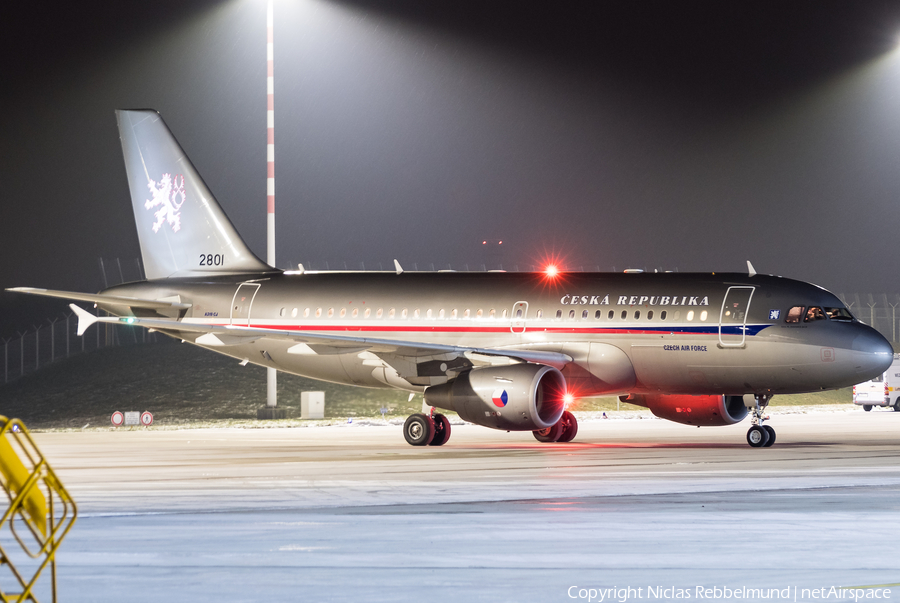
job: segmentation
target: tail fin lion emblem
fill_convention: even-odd
[[[156,222],[152,225],[153,232],[158,232],[163,223],[167,222],[172,228],[173,232],[177,232],[181,229],[180,209],[186,198],[183,175],[176,175],[173,179],[169,173],[164,173],[159,182],[151,180],[147,184],[152,196],[152,200],[146,200],[145,209],[161,206],[159,210],[155,212]],[[180,197],[180,202],[175,201]]]

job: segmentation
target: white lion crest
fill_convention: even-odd
[[[152,200],[146,200],[144,208],[149,209],[158,206],[162,206],[155,213],[156,221],[152,227],[154,232],[158,232],[164,221],[168,222],[174,232],[180,231],[180,209],[186,198],[184,186],[184,179],[182,175],[176,175],[174,180],[169,173],[164,173],[158,183],[152,180],[148,181],[148,187],[152,195]],[[180,196],[180,202],[175,202]]]

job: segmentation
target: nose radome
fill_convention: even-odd
[[[852,349],[858,353],[859,363],[857,373],[863,380],[870,379],[883,373],[890,367],[893,361],[893,349],[890,343],[878,331],[866,326],[864,331],[857,335],[852,342]]]

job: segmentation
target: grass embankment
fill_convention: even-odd
[[[113,411],[151,411],[155,424],[168,425],[211,421],[256,420],[257,409],[265,405],[266,395],[265,368],[249,365],[242,368],[236,360],[186,344],[167,342],[154,344],[105,349],[60,361],[20,380],[0,388],[0,414],[17,417],[33,428],[58,428],[109,425],[109,418]],[[421,395],[408,403],[408,394],[397,390],[381,390],[332,384],[278,373],[278,406],[287,409],[289,416],[299,418],[301,391],[325,391],[325,413],[328,418],[381,417],[381,407],[387,408],[389,414],[405,416],[421,410]]]
[[[63,360],[0,389],[0,414],[17,417],[33,428],[72,428],[108,426],[112,411],[151,411],[156,425],[232,424],[256,420],[256,410],[265,404],[266,392],[265,369],[250,365],[241,367],[236,360],[186,344],[167,342],[163,343],[106,349]],[[300,417],[300,395],[301,391],[318,390],[325,392],[325,414],[327,419],[382,418],[381,408],[387,408],[387,418],[402,418],[421,410],[422,396],[415,396],[411,402],[403,391],[361,388],[327,383],[278,373],[279,407],[286,408],[291,418]],[[852,398],[849,389],[832,392],[776,397],[775,406],[849,403]],[[575,411],[609,411],[618,409],[615,396],[578,400]],[[644,410],[636,406],[620,403],[620,410]]]

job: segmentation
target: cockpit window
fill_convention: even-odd
[[[796,306],[789,309],[785,319],[785,323],[798,323],[803,315],[805,307],[801,306]]]
[[[831,320],[835,320],[849,322],[853,320],[853,316],[852,315],[847,308],[824,308],[825,312]]]
[[[807,311],[803,322],[811,322],[819,320],[824,320],[827,318],[824,311],[821,307],[810,307]]]

